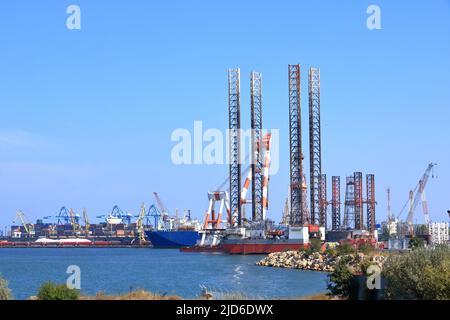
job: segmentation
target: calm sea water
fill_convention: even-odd
[[[83,294],[94,294],[100,291],[110,294],[125,293],[138,288],[161,294],[176,294],[186,298],[194,298],[200,294],[202,284],[214,291],[227,292],[241,292],[252,298],[289,298],[326,292],[326,274],[320,272],[259,267],[254,264],[264,256],[249,256],[201,253],[182,253],[174,249],[135,249],[129,248],[119,249],[37,248],[39,249],[21,248],[8,249],[4,248],[0,250],[0,272],[8,281],[15,299],[24,299],[35,294],[42,283],[49,280],[60,283],[65,283],[68,276],[65,271],[69,265],[78,265],[81,269],[81,290]]]

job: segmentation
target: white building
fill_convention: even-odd
[[[449,239],[449,224],[445,222],[440,223],[434,222],[435,223],[430,223],[428,226],[429,233],[431,238],[431,242],[433,245],[436,244],[444,244],[448,243]]]

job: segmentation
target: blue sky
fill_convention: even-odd
[[[323,172],[328,174],[331,187],[331,175],[345,175],[357,171],[376,174],[377,221],[386,217],[386,187],[391,186],[393,211],[397,214],[430,161],[438,162],[437,179],[429,180],[427,195],[432,219],[436,221],[448,220],[446,210],[450,209],[450,142],[450,1],[304,1],[81,1],[30,1],[16,0],[1,4],[0,16],[0,226],[10,225],[17,209],[21,209],[32,219],[56,213],[61,206],[73,207],[78,213],[85,206],[91,217],[109,212],[115,204],[137,214],[141,202],[153,203],[152,192],[157,190],[170,210],[190,208],[195,216],[202,218],[207,206],[206,192],[220,183],[228,169],[225,165],[176,166],[172,164],[170,135],[177,127],[192,130],[195,119],[203,121],[203,127],[225,129],[227,125],[227,68],[241,67],[242,127],[249,127],[249,72],[255,70],[263,72],[263,127],[281,129],[280,170],[270,181],[270,217],[279,220],[287,192],[289,169],[287,64],[302,64],[303,145],[307,154],[307,67],[321,67],[322,144]],[[66,25],[66,7],[75,3],[81,7],[81,30],[67,30]],[[372,3],[381,7],[381,30],[366,29],[367,8]],[[423,221],[420,207],[416,214],[417,221]]]

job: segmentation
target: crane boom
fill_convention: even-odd
[[[89,220],[86,209],[84,207],[83,209],[83,217],[85,225],[85,230],[86,236],[89,236],[90,226]]]
[[[143,221],[145,216],[146,210],[145,205],[143,202],[140,209],[140,212],[138,218],[136,222],[136,230],[138,237],[139,240],[141,241],[145,241],[145,236],[144,223]]]
[[[27,234],[30,236],[34,234],[34,226],[29,220],[23,212],[19,210],[16,215],[13,221],[14,224],[17,220],[19,218]]]
[[[428,224],[430,220],[424,191],[427,184],[429,178],[432,173],[433,169],[437,164],[435,163],[430,163],[425,171],[423,175],[414,189],[410,191],[409,208],[408,216],[407,221],[410,226],[410,233],[412,233],[412,226],[413,222],[414,212],[420,200],[422,200],[422,203],[425,222]]]
[[[157,192],[153,192],[153,194],[157,202],[158,206],[160,210],[163,215],[168,214],[168,211],[166,207],[159,196]]]

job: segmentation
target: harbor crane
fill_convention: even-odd
[[[430,174],[433,179],[435,177],[434,168],[437,164],[432,162],[428,164],[428,166],[421,178],[418,182],[414,189],[409,191],[409,199],[401,211],[399,215],[402,213],[407,204],[409,204],[409,209],[407,219],[408,226],[411,237],[414,233],[413,223],[414,213],[417,206],[419,202],[421,202],[424,216],[425,224],[430,224],[430,218],[425,194],[425,190]]]
[[[145,224],[150,225],[150,217],[153,217],[154,221],[154,226],[153,226],[155,230],[159,230],[163,229],[163,224],[161,220],[161,214],[158,208],[153,204],[152,204],[147,211],[147,215],[146,213],[147,220]]]
[[[90,225],[89,220],[86,209],[84,207],[83,210],[83,216],[85,227],[85,233],[87,238],[89,235],[90,229]]]
[[[163,216],[165,216],[169,214],[167,208],[159,196],[157,192],[153,192],[153,194],[157,203],[158,206]]]
[[[26,216],[21,210],[19,210],[16,215],[12,223],[16,223],[17,219],[18,219],[21,221],[22,225],[28,236],[33,236],[34,234],[34,226]]]
[[[70,223],[72,226],[73,232],[76,233],[80,229],[79,218],[80,218],[79,215],[75,214],[74,210],[71,208],[69,211]]]
[[[69,224],[70,222],[70,216],[69,211],[64,205],[60,210],[57,216],[57,224],[60,225],[65,224]]]
[[[141,242],[145,242],[146,241],[145,237],[144,222],[144,218],[146,214],[146,210],[145,205],[143,202],[140,209],[140,212],[138,218],[136,222],[136,231],[138,236],[138,240]]]

